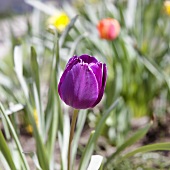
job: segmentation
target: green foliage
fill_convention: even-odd
[[[1,131],[0,132],[0,142],[1,140],[0,145],[0,150],[4,156],[6,161],[7,161],[10,168],[14,170],[16,170],[15,164],[14,163],[9,149],[7,144]]]
[[[136,159],[138,154],[159,150],[169,150],[170,143],[159,143],[142,146],[136,149],[126,152],[124,151],[144,137],[150,128],[150,124],[137,131],[127,139],[130,129],[131,118],[146,116],[152,119],[153,113],[163,116],[167,111],[167,106],[169,106],[169,91],[170,87],[169,76],[170,71],[169,52],[169,41],[170,37],[169,32],[170,25],[167,17],[163,11],[163,1],[157,0],[153,1],[145,0],[134,1],[130,0],[126,1],[122,0],[113,2],[109,0],[91,2],[90,0],[85,2],[80,0],[75,2],[75,7],[64,3],[63,10],[68,12],[71,19],[70,23],[63,33],[59,33],[54,29],[47,31],[45,20],[52,14],[60,10],[38,1],[29,0],[25,2],[34,7],[33,24],[28,21],[28,29],[25,36],[21,37],[20,41],[11,30],[12,43],[11,55],[3,59],[0,63],[0,98],[2,99],[0,107],[0,115],[5,133],[5,138],[0,130],[0,150],[2,159],[6,160],[3,166],[7,169],[30,169],[26,160],[26,154],[30,156],[33,160],[37,169],[50,170],[56,169],[59,163],[61,170],[67,170],[67,163],[68,141],[70,130],[70,110],[61,104],[58,94],[58,83],[60,74],[65,66],[66,61],[75,54],[79,55],[87,53],[97,57],[101,61],[106,63],[108,68],[108,76],[104,99],[96,110],[91,110],[94,120],[88,124],[94,124],[94,129],[89,137],[87,145],[82,150],[78,169],[81,170],[87,169],[90,160],[93,153],[96,152],[96,147],[99,136],[102,135],[107,138],[108,143],[116,147],[116,151],[105,158],[100,169],[136,169],[137,165],[133,159]],[[36,144],[36,152],[24,153],[19,140],[20,134],[17,119],[19,110],[11,112],[12,116],[8,116],[7,111],[3,108],[9,108],[9,103],[18,104],[24,107],[23,114],[25,126],[28,124],[32,127],[32,134]],[[107,41],[99,38],[96,26],[99,20],[108,17],[115,18],[120,22],[121,28],[121,32],[118,38],[113,41]],[[79,140],[87,119],[91,113],[84,110],[79,112],[75,134],[72,144],[71,161],[71,166],[73,170],[76,165],[76,154],[79,147]],[[55,162],[54,152],[56,141],[59,145],[60,153],[57,154],[61,157],[59,162]],[[158,110],[156,107],[156,102],[163,103]],[[17,164],[15,165],[15,153],[17,151]],[[12,142],[6,140],[8,139],[15,140]]]

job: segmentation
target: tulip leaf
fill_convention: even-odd
[[[59,43],[58,34],[56,34],[55,37],[56,40],[57,38],[57,42],[54,45],[54,54],[53,63],[54,65],[53,70],[52,72],[54,77],[52,77],[54,81],[54,93],[56,94],[56,98],[58,110],[58,115],[59,119],[58,117],[59,123],[59,129],[61,132],[62,134],[63,132],[63,114],[61,110],[61,106],[60,99],[58,93],[58,82],[59,72],[60,56],[60,50]]]
[[[62,47],[69,32],[73,27],[78,17],[78,15],[76,15],[71,21],[68,26],[67,26],[65,30],[62,34],[59,41],[59,46]]]
[[[56,32],[54,39],[53,55],[52,63],[51,64],[51,68],[49,81],[50,83],[49,82],[48,96],[48,100],[47,105],[45,111],[45,116],[46,116],[45,120],[47,121],[49,114],[48,112],[51,110],[53,103],[53,98],[55,93],[56,95],[57,91],[57,78],[59,58],[59,53],[58,40],[58,36]],[[56,41],[58,42],[55,42]]]
[[[48,116],[48,120],[50,116],[50,121],[48,121],[49,125],[48,133],[48,137],[47,144],[46,145],[48,149],[47,149],[49,157],[50,157],[54,154],[52,154],[54,150],[54,147],[57,133],[58,123],[58,112],[57,103],[56,105],[57,101],[56,97],[53,93],[53,98],[51,106],[51,109],[47,111],[47,114],[49,114]]]
[[[139,140],[144,136],[145,136],[145,135],[148,131],[150,127],[150,124],[145,127],[139,130],[132,136],[119,147],[117,148],[116,152],[115,152],[109,157],[108,158],[106,164],[105,162],[105,166],[111,161],[113,161],[116,156],[123,151],[128,147],[132,145]]]
[[[21,46],[16,46],[14,49],[14,69],[15,71],[20,84],[26,97],[28,98],[28,92],[29,94],[28,89],[28,88],[25,80],[23,76],[23,61],[22,56],[23,58],[22,54],[22,50]]]
[[[95,132],[96,131],[92,131],[88,140],[88,142],[86,146],[85,151],[83,153],[82,157],[80,161],[79,168],[78,170],[82,170],[87,168],[88,164],[88,163],[90,160],[91,154],[92,156],[93,149],[92,144]]]
[[[63,131],[63,133],[60,132],[62,131],[58,131],[58,137],[59,145],[61,153],[61,170],[63,170],[67,169],[67,158],[68,154],[67,156],[68,151],[69,137],[68,137],[70,134],[70,125],[69,114],[66,112],[65,112],[63,120],[64,122],[64,126],[65,124]]]
[[[105,122],[109,116],[111,112],[117,105],[120,100],[120,98],[118,98],[103,114],[103,115],[99,121],[95,129],[94,133],[92,133],[87,145],[83,153],[82,157],[80,161],[79,170],[83,170],[87,168],[88,163],[92,154],[96,143],[98,138],[101,133]]]
[[[56,107],[57,114],[58,118],[56,119],[56,123],[54,124],[58,124],[56,127],[58,126],[62,134],[63,132],[63,114],[61,110],[61,106],[59,97],[58,92],[58,82],[59,72],[60,58],[60,54],[59,41],[58,34],[59,33],[55,32],[54,39],[53,55],[53,59],[51,65],[50,80],[50,86],[48,92],[48,101],[45,112],[46,113],[50,110],[51,114],[46,114],[45,117],[46,122],[48,118],[52,116],[53,112],[51,112],[51,109],[55,107]]]
[[[23,153],[23,151],[18,138],[14,128],[8,116],[6,115],[5,110],[2,104],[0,102],[0,112],[6,121],[8,125],[10,130],[15,142],[17,149],[19,153],[19,155],[21,159],[25,170],[29,170],[29,166],[28,165],[25,157]]]
[[[44,133],[44,116],[42,110],[41,98],[40,87],[39,69],[39,67],[37,59],[37,55],[35,50],[34,47],[31,47],[31,65],[33,81],[33,90],[36,107],[36,110],[38,114],[38,118],[41,134],[43,137]]]
[[[28,155],[30,158],[31,156],[31,158],[33,161],[37,169],[38,170],[42,170],[39,164],[39,163],[36,153],[32,152],[26,152],[28,153],[24,152],[24,154]]]
[[[141,153],[153,151],[169,150],[170,150],[170,142],[166,142],[168,143],[159,143],[146,145],[138,148],[126,154],[121,158],[120,158],[116,164],[117,165],[123,161],[124,160],[133,156],[138,153]]]
[[[36,87],[38,92],[39,98],[40,96],[40,85],[39,72],[39,68],[37,60],[37,55],[35,50],[34,47],[31,47],[31,62],[32,76],[36,84]]]
[[[0,132],[0,150],[5,158],[5,159],[7,162],[9,166],[12,170],[17,170],[14,163],[9,149],[7,144],[1,131]]]
[[[28,109],[27,111],[29,112],[28,116],[30,121],[33,128],[33,133],[36,141],[37,155],[39,162],[40,165],[42,169],[49,170],[49,161],[45,147],[44,143],[43,145],[42,137],[40,135],[39,131],[38,131],[36,123],[32,113],[33,113],[33,110],[29,103],[27,101],[27,109]]]

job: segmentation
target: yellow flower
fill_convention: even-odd
[[[63,12],[58,15],[51,16],[48,20],[48,24],[51,25],[55,26],[59,32],[62,32],[69,23],[70,21],[69,17],[66,15],[67,14]]]
[[[33,130],[32,126],[30,124],[26,126],[26,131],[30,134],[32,134]]]
[[[38,116],[36,109],[34,109],[33,114],[37,127],[38,125],[39,127]],[[29,124],[26,126],[26,131],[31,134],[32,134],[33,130],[32,126]]]
[[[164,6],[165,12],[167,15],[170,15],[170,0],[169,2],[168,0],[164,2]]]

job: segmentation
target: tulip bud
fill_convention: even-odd
[[[97,59],[91,56],[85,54],[80,56],[73,56],[69,61],[60,79],[60,81],[58,87],[58,91],[59,95],[64,102],[68,105],[76,109],[83,109],[92,108],[98,104],[101,100],[104,93],[104,91],[106,84],[107,71],[106,64],[97,61]]]
[[[106,19],[101,20],[98,24],[97,26],[100,37],[100,38],[108,40],[113,40],[117,38],[120,32],[120,26],[119,22],[115,19],[110,18],[106,18]]]

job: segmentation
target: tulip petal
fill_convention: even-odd
[[[114,25],[110,24],[108,27],[108,37],[106,37],[110,40],[115,39],[117,35],[116,34],[116,30]]]
[[[88,64],[77,63],[77,64],[73,66],[71,70],[67,71],[67,74],[63,77],[63,81],[60,83],[59,88],[59,94],[62,100],[67,104],[77,109],[86,109],[92,107],[92,106],[97,99],[99,94],[98,83],[94,73],[93,72],[88,66]]]
[[[71,58],[70,59],[66,66],[65,70],[62,75],[60,79],[60,81],[58,87],[59,89],[61,85],[64,80],[67,73],[71,70],[73,66],[77,64],[79,61],[77,57],[77,56]]]
[[[91,63],[97,63],[98,62],[96,58],[93,57],[86,54],[82,54],[84,55],[79,56],[80,60],[81,58],[83,62],[86,63],[90,64]]]
[[[98,84],[99,90],[99,92],[102,86],[102,66],[103,64],[99,62],[95,64],[93,63],[89,64],[89,66],[93,71],[93,73],[95,74]]]
[[[70,58],[66,66],[67,67],[75,60],[79,58],[76,56],[74,56]]]
[[[101,100],[104,93],[105,88],[106,84],[107,73],[107,69],[106,64],[103,64],[103,70],[102,83],[102,87],[101,87],[99,95],[96,101],[93,105],[92,107],[96,106]]]

